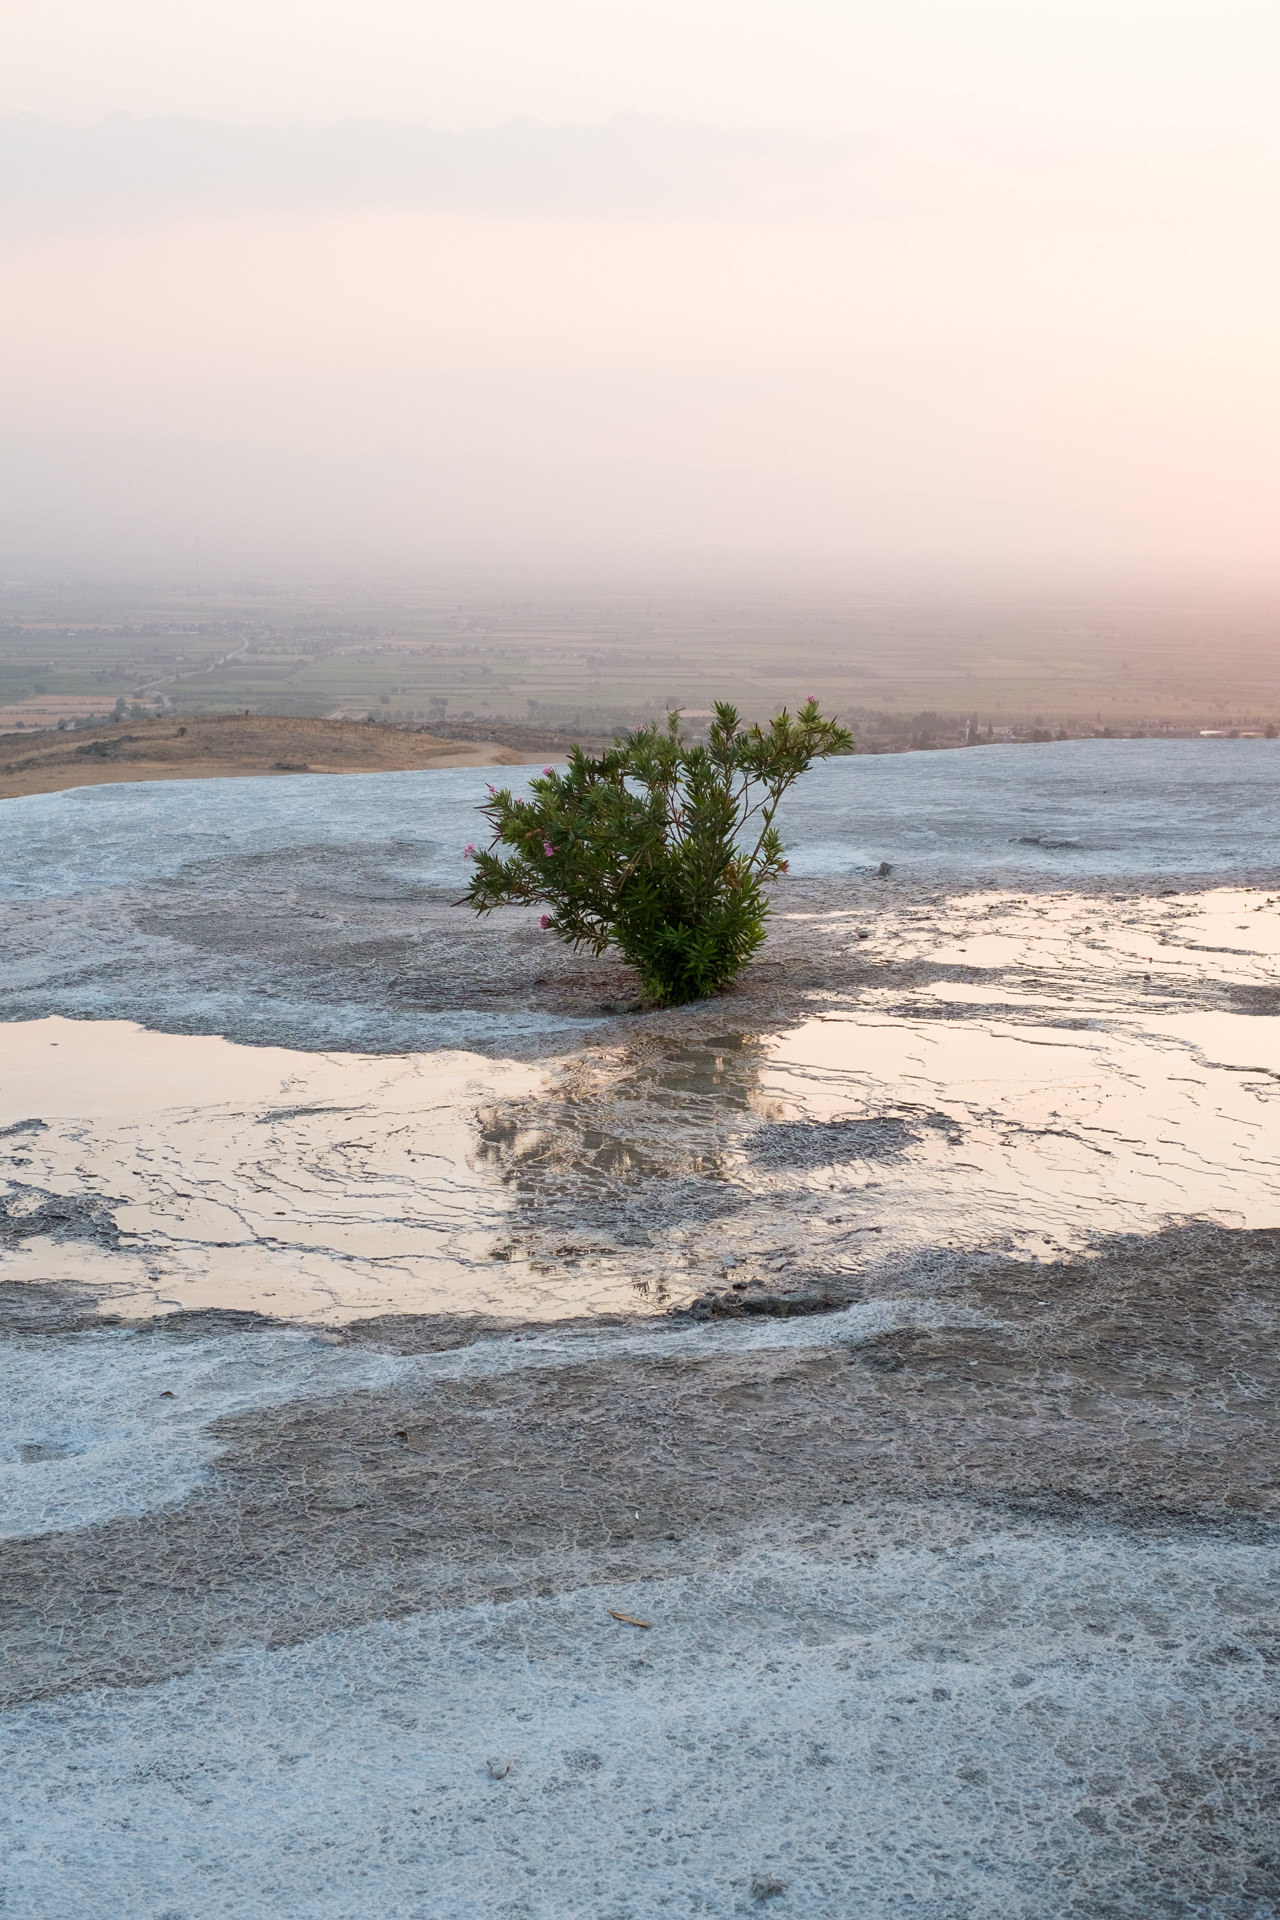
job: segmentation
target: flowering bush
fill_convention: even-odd
[[[784,710],[766,725],[741,726],[736,708],[719,702],[706,745],[688,745],[676,714],[624,736],[597,758],[575,747],[563,773],[550,768],[531,781],[529,797],[517,799],[505,788],[479,807],[494,832],[488,851],[467,850],[476,864],[466,901],[481,914],[508,902],[545,902],[542,926],[574,945],[599,953],[614,945],[638,971],[645,996],[655,1003],[682,1003],[717,992],[733,981],[764,939],[768,907],[763,888],[788,868],[773,820],[782,795],[818,758],[853,750],[852,734],[823,715],[812,697],[793,718]]]

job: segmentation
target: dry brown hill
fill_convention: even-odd
[[[92,784],[218,777],[417,770],[422,768],[522,764],[527,754],[496,742],[450,739],[364,723],[262,715],[224,715],[184,720],[151,719],[114,724],[78,734],[52,733],[21,742],[11,735],[0,741],[0,799]]]

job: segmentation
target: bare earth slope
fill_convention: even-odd
[[[326,773],[385,772],[474,765],[521,764],[521,752],[487,741],[461,741],[355,722],[247,714],[175,721],[149,719],[106,727],[85,738],[45,735],[23,752],[11,735],[0,768],[0,799],[96,784],[307,772]]]

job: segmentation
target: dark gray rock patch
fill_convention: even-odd
[[[823,1273],[806,1284],[803,1277],[791,1275],[783,1286],[771,1286],[762,1281],[737,1282],[724,1289],[711,1289],[695,1298],[687,1307],[673,1311],[676,1317],[693,1321],[758,1317],[784,1318],[838,1312],[862,1296],[854,1283],[833,1284],[832,1275]]]
[[[66,1334],[118,1325],[119,1320],[104,1302],[103,1288],[67,1282],[56,1283],[0,1281],[0,1337],[8,1338]]]
[[[839,1117],[824,1121],[765,1122],[744,1143],[751,1162],[802,1170],[822,1168],[855,1161],[893,1161],[901,1159],[928,1131],[944,1134],[953,1144],[962,1138],[962,1129],[950,1116],[933,1111],[900,1109],[890,1113]]]
[[[113,1209],[127,1203],[91,1194],[63,1196],[10,1180],[7,1194],[0,1196],[0,1247],[13,1247],[31,1239],[48,1238],[56,1242],[81,1241],[114,1251],[122,1244]]]

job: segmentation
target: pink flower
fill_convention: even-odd
[[[554,771],[551,766],[545,766],[543,770],[544,776],[551,777]]]
[[[488,784],[487,790],[491,795],[496,793],[496,789],[494,785]]]
[[[550,917],[545,914],[541,916],[540,923],[541,929],[546,930],[550,925]]]
[[[474,844],[468,843],[464,850],[464,857],[473,859],[477,857]]]
[[[548,841],[544,841],[543,846],[544,855],[549,858],[554,855],[555,850],[552,844]]]

